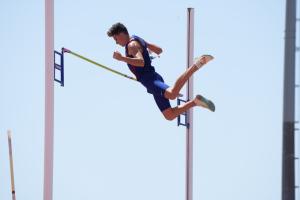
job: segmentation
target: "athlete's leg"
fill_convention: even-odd
[[[215,106],[213,102],[200,95],[197,95],[194,99],[187,102],[176,107],[171,108],[171,107],[168,108],[162,111],[162,112],[164,116],[167,120],[172,120],[179,116],[181,114],[185,112],[195,106],[199,106],[208,109],[213,112],[215,111]]]
[[[191,66],[177,79],[173,87],[170,87],[165,91],[164,96],[169,99],[175,99],[178,95],[180,91],[184,85],[193,74],[195,72],[208,62],[213,59],[213,57],[209,55],[203,55]]]
[[[191,100],[187,102],[176,107],[170,108],[167,109],[162,112],[164,116],[167,120],[172,120],[174,119],[181,114],[185,112],[189,109],[197,105],[196,104],[194,101],[195,100]]]
[[[158,107],[164,116],[167,120],[171,120],[175,119],[178,115],[184,112],[192,107],[197,105],[202,106],[197,101],[196,98],[187,102],[183,104],[173,108],[171,107],[169,99],[166,98],[161,95],[153,95],[153,96]]]

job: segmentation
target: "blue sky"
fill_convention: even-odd
[[[128,27],[130,34],[135,34],[162,47],[164,51],[160,59],[155,59],[153,64],[171,86],[186,67],[186,7],[195,7],[195,56],[207,53],[216,56],[214,60],[194,75],[194,92],[211,98],[216,103],[216,113],[198,108],[194,109],[194,199],[252,200],[281,199],[281,166],[283,58],[285,1],[234,0],[222,1],[218,0],[200,1],[195,0],[166,2],[160,1],[97,1],[93,0],[79,1],[62,0],[55,3],[55,48],[59,49],[63,46],[122,72],[130,74],[125,64],[112,59],[112,53],[116,49],[124,53],[122,47],[116,47],[114,41],[106,36],[107,29],[114,23],[120,21]],[[114,200],[121,198],[135,200],[166,199],[183,200],[185,193],[185,128],[176,126],[176,121],[169,122],[165,120],[157,108],[152,98],[141,85],[110,73],[70,55],[65,56],[65,88],[55,84],[55,129],[54,200],[67,199],[79,200],[100,199]],[[1,44],[0,90],[1,94],[0,107],[0,178],[1,182],[0,199],[10,199],[10,184],[6,129],[12,129],[13,133],[16,191],[17,199],[41,200],[43,193],[44,104],[44,3],[30,0],[23,2],[2,0],[0,4]]]

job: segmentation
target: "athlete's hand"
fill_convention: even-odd
[[[148,52],[150,56],[150,59],[152,56],[152,60],[153,59],[157,57],[155,56],[152,55],[156,52],[154,52],[148,48]],[[157,56],[159,59],[160,57],[160,55],[158,53]]]
[[[123,57],[121,53],[117,51],[115,51],[113,55],[113,58],[117,60],[121,61]]]

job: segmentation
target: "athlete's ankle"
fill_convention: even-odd
[[[195,63],[193,64],[192,65],[191,67],[197,70],[199,68]]]

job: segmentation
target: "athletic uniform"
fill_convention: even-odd
[[[144,67],[138,67],[128,64],[127,64],[130,70],[136,77],[139,82],[145,87],[146,87],[148,93],[152,94],[155,100],[155,101],[161,112],[171,107],[169,100],[169,99],[165,98],[164,95],[165,90],[169,87],[166,83],[165,85],[163,78],[157,72],[156,73],[154,68],[151,64],[151,60],[147,49],[147,45],[146,41],[139,37],[135,35],[132,35],[130,42],[133,41],[137,41],[141,46],[143,50],[142,57],[143,55],[144,63],[145,63]],[[126,56],[129,57],[133,58],[133,56],[129,55],[128,54],[128,46],[129,42],[128,42],[125,47],[126,52]]]

